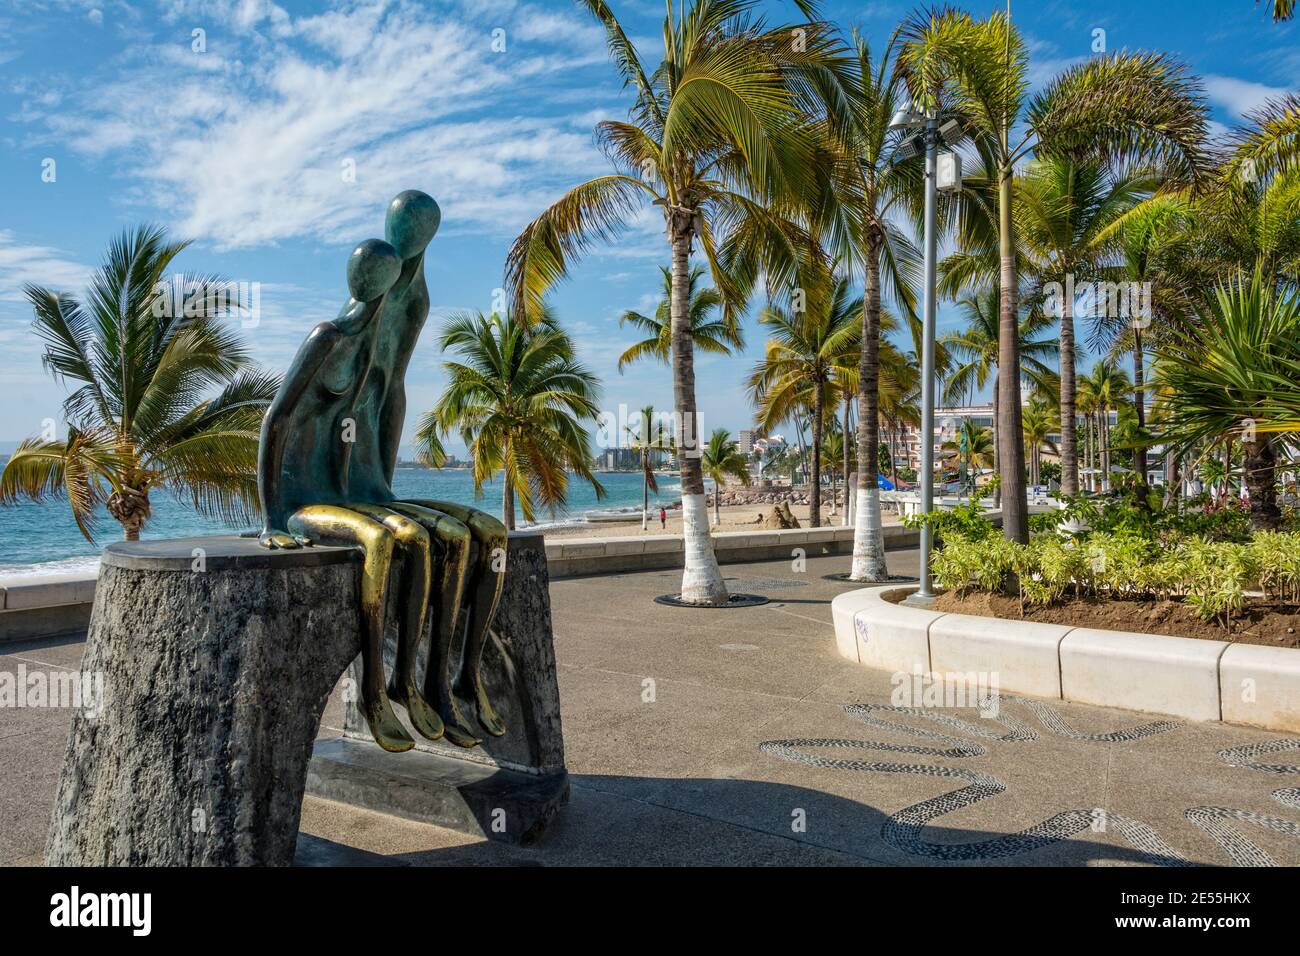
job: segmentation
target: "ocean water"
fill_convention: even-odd
[[[37,504],[29,502],[0,507],[0,574],[60,573],[95,568],[102,547],[122,538],[120,528],[102,509],[96,529],[96,543],[89,542],[79,533],[66,500],[53,499]],[[641,512],[642,480],[639,473],[604,473],[597,476],[607,495],[599,501],[588,483],[571,476],[567,507],[554,513],[538,512],[537,527],[582,524],[589,515]],[[486,484],[484,496],[476,500],[469,470],[403,469],[395,473],[394,490],[400,497],[442,499],[475,506],[499,517],[501,509],[501,483]],[[156,491],[151,496],[152,514],[142,533],[142,538],[169,538],[249,530],[253,525],[230,526],[198,515],[189,504],[176,501],[169,493]],[[658,476],[659,493],[650,495],[652,508],[671,505],[680,500],[680,482],[676,477]],[[525,527],[521,514],[517,513],[518,527]]]

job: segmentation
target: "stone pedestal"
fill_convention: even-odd
[[[359,650],[359,556],[351,550],[323,547],[271,552],[250,538],[218,536],[166,541],[113,544],[105,551],[82,669],[103,679],[102,707],[74,715],[45,855],[48,865],[286,865],[292,862],[309,762],[326,700]],[[386,754],[366,737],[321,744],[335,764],[312,778],[330,781],[328,796],[384,810],[375,794],[404,794],[388,810],[479,831],[503,805],[510,840],[533,839],[567,797],[554,670],[544,553],[539,536],[510,543],[509,573],[522,569],[528,584],[512,580],[501,611],[487,675],[512,734],[478,752]],[[432,788],[424,810],[413,795]],[[401,780],[400,786],[376,786],[376,780]],[[520,796],[520,784],[533,785],[532,795]],[[540,656],[541,674],[528,673]]]
[[[543,535],[513,532],[509,540],[505,587],[483,660],[484,684],[509,731],[501,738],[490,737],[475,724],[470,727],[484,738],[478,747],[467,749],[442,741],[430,742],[416,735],[416,754],[389,754],[373,743],[356,699],[346,703],[344,740],[318,740],[306,787],[314,795],[513,843],[533,843],[568,797],[551,622],[547,568]],[[390,628],[385,647],[386,666],[392,668],[396,652],[396,632]],[[356,661],[350,677],[360,680],[360,663]],[[423,655],[416,683],[423,683]],[[473,706],[463,710],[472,721]]]

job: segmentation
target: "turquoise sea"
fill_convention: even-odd
[[[93,568],[102,547],[120,539],[120,527],[103,511],[97,526],[97,544],[86,541],[77,529],[65,500],[52,499],[38,504],[27,502],[0,508],[0,574],[27,573],[55,573]],[[537,515],[539,527],[583,523],[588,515],[616,512],[640,513],[643,483],[639,473],[600,473],[598,477],[607,495],[598,501],[589,484],[572,477],[567,507],[562,511]],[[393,489],[402,497],[443,499],[474,505],[497,516],[501,511],[501,483],[486,485],[484,496],[476,501],[470,471],[455,469],[439,471],[420,468],[404,468],[397,470]],[[232,527],[197,515],[189,504],[177,501],[166,491],[156,491],[151,495],[152,515],[141,536],[145,538],[167,538],[248,530],[249,526]],[[680,481],[674,476],[659,476],[659,495],[651,494],[652,507],[672,504],[680,500]],[[521,514],[517,519],[520,527],[524,526]]]

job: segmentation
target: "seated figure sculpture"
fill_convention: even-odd
[[[479,511],[444,501],[398,501],[391,488],[405,408],[403,376],[429,309],[423,274],[424,250],[440,224],[437,205],[426,194],[408,190],[391,203],[385,230],[391,243],[368,239],[356,248],[348,262],[349,301],[337,319],[317,325],[300,348],[264,420],[259,451],[259,488],[266,518],[259,542],[268,549],[306,547],[314,542],[355,547],[363,551],[361,708],[376,742],[386,750],[400,752],[415,746],[391,708],[390,698],[403,704],[417,733],[470,748],[481,741],[467,727],[456,694],[475,702],[480,723],[490,734],[501,735],[506,729],[484,692],[479,672],[482,653],[504,580],[505,526]],[[382,653],[392,559],[398,549],[403,554],[396,664],[392,682],[385,681]],[[435,619],[422,693],[416,685],[418,651],[431,604]],[[456,634],[467,634],[455,679]],[[477,558],[470,568],[471,544],[477,543]]]

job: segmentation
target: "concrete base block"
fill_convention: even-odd
[[[931,622],[943,616],[941,613],[900,607],[891,600],[915,589],[882,587],[848,592],[838,596],[831,602],[836,625],[837,641],[841,654],[866,665],[894,671],[927,672],[931,671],[928,630]],[[847,642],[853,640],[854,654],[846,654]]]
[[[435,753],[416,751],[400,754],[388,753],[371,742],[339,738],[316,741],[308,771],[307,792],[319,797],[514,844],[528,845],[536,840],[570,797],[567,771],[543,776],[496,768]]]
[[[1294,649],[1240,644],[1232,644],[1225,650],[1220,660],[1222,720],[1300,733],[1300,653]]]
[[[1031,622],[1011,621],[960,614],[948,614],[932,622],[929,633],[932,667],[937,672],[951,672],[996,674],[999,689],[1042,697],[1059,698],[1061,694],[1060,669],[1058,652],[1061,641],[1071,629],[1067,626]]]
[[[1229,646],[1226,642],[1093,629],[1077,628],[1068,633],[1060,643],[1061,693],[1068,700],[1169,714],[1197,720],[1221,720],[1219,672],[1219,658]]]

